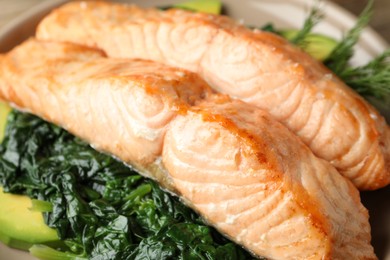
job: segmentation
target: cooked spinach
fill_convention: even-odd
[[[42,209],[45,221],[50,227],[55,228],[66,246],[65,250],[56,249],[38,245],[30,249],[31,253],[42,259],[158,259],[252,259],[251,255],[225,238],[212,228],[207,226],[197,214],[180,202],[178,198],[163,191],[156,183],[141,176],[133,170],[109,156],[98,152],[82,141],[60,128],[29,114],[13,111],[8,118],[5,138],[0,147],[0,185],[8,192],[23,194],[37,200],[37,209]]]

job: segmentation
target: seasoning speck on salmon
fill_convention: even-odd
[[[55,10],[40,23],[37,32],[37,38],[74,42],[101,48],[111,57],[142,58],[160,62],[190,70],[199,74],[216,90],[257,106],[267,111],[301,138],[317,156],[328,161],[336,167],[341,174],[348,178],[361,190],[374,190],[390,184],[390,129],[381,115],[369,104],[334,75],[320,63],[298,48],[272,33],[249,29],[228,17],[180,10],[163,11],[155,9],[143,9],[135,6],[115,3],[87,1],[69,3]]]
[[[312,152],[300,139],[267,113],[257,107],[224,95],[214,94],[205,82],[194,73],[150,61],[108,58],[99,50],[68,43],[39,41],[31,39],[4,55],[0,56],[0,98],[65,128],[88,142],[97,149],[109,153],[138,170],[141,174],[154,179],[167,190],[175,194],[224,235],[243,246],[255,255],[275,259],[376,259],[370,242],[371,238],[367,211],[360,202],[358,190],[329,163],[315,156]]]

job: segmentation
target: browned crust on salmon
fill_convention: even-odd
[[[102,2],[72,2],[54,11],[42,21],[37,30],[37,37],[44,39],[52,39],[75,42],[101,48],[111,57],[145,58],[185,68],[198,73],[215,89],[255,105],[266,110],[300,137],[312,150],[318,156],[330,162],[345,176],[351,180],[361,190],[374,190],[390,184],[390,160],[388,127],[385,121],[374,108],[342,82],[325,67],[305,53],[274,34],[257,30],[253,31],[227,17],[179,10],[160,11],[155,9],[142,9],[135,6]]]
[[[353,185],[342,177],[338,173],[329,163],[312,155],[311,151],[294,135],[264,112],[250,105],[237,101],[233,101],[226,97],[214,96],[173,120],[165,138],[163,154],[163,161],[179,194],[211,223],[233,240],[242,244],[255,254],[277,259],[344,259],[348,258],[363,259],[376,259],[370,247],[366,247],[370,240],[368,223],[362,224],[361,220],[368,219],[368,212],[360,203],[359,193]],[[272,203],[256,210],[258,206],[272,200],[272,196],[279,196],[284,207],[282,211]],[[220,164],[219,160],[228,159],[230,163],[224,166],[224,170],[216,166],[212,169],[208,169],[209,163],[202,158],[206,158],[216,165]],[[229,155],[223,156],[223,149],[237,149],[235,157],[231,159]],[[289,246],[277,245],[283,236],[292,237]],[[253,192],[255,185],[263,185],[258,193]],[[221,182],[215,184],[219,168]],[[356,237],[364,238],[361,244],[356,244]],[[274,217],[266,221],[264,214],[269,214]],[[262,220],[264,225],[256,228],[256,224]],[[221,155],[216,157],[217,148],[221,149]],[[283,232],[278,233],[279,226],[284,226]],[[306,230],[310,230],[308,234],[300,236]],[[194,136],[192,141],[184,136]],[[226,147],[218,146],[221,141]],[[188,169],[181,165],[191,165]],[[360,252],[361,245],[366,248]],[[248,200],[242,195],[247,193]],[[242,232],[249,229],[248,234]],[[258,205],[252,202],[258,200]],[[270,212],[264,212],[268,207]],[[267,237],[273,237],[273,242]],[[304,220],[303,228],[301,216]],[[209,137],[206,132],[211,132]]]
[[[155,179],[168,190],[177,194],[189,205],[220,231],[255,254],[277,259],[376,259],[372,247],[367,211],[360,202],[357,189],[327,162],[314,156],[308,147],[285,127],[259,108],[225,96],[213,95],[207,84],[194,73],[149,61],[107,58],[101,51],[66,43],[47,42],[31,39],[0,58],[0,97],[20,108],[31,112],[63,127],[87,141],[97,149],[107,152],[138,169],[142,174]]]
[[[108,59],[104,53],[97,49],[73,44],[64,44],[48,41],[38,41],[31,39],[16,48],[6,56],[1,57],[0,80],[1,85],[0,98],[8,101],[18,108],[32,112],[47,120],[55,123],[76,134],[89,142],[98,149],[113,154],[112,150],[120,154],[123,161],[132,161],[134,165],[142,166],[152,163],[161,152],[162,146],[162,140],[166,126],[176,114],[185,112],[190,106],[210,95],[212,91],[204,81],[195,74],[184,70],[145,60]],[[111,125],[113,129],[107,129],[106,125]],[[110,113],[117,113],[116,118]],[[112,139],[111,134],[116,138]]]

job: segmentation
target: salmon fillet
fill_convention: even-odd
[[[253,31],[226,17],[201,13],[194,13],[181,10],[160,11],[155,9],[142,9],[137,6],[89,1],[69,3],[54,11],[41,22],[37,30],[37,37],[41,39],[53,39],[78,43],[101,48],[111,57],[141,58],[148,59],[187,69],[200,74],[215,90],[225,93],[266,110],[301,138],[312,150],[318,156],[332,163],[340,173],[351,180],[361,190],[372,190],[387,186],[390,182],[390,129],[381,115],[370,105],[321,64],[299,49],[276,35],[258,30]]]
[[[140,60],[109,59],[99,50],[72,44],[62,44],[29,40],[1,59],[0,75],[0,97],[11,102],[18,108],[26,110],[62,127],[84,139],[97,149],[117,156],[125,162],[130,162],[140,169],[152,163],[161,155],[163,138],[167,125],[173,117],[182,112],[197,101],[208,96],[212,91],[205,82],[195,74],[179,69],[166,66],[155,62]]]
[[[182,197],[218,229],[257,255],[263,255],[271,259],[366,259],[375,258],[368,243],[369,226],[366,222],[367,213],[363,206],[359,205],[359,193],[353,185],[338,173],[336,169],[327,162],[314,156],[310,149],[300,141],[298,137],[257,107],[238,101],[232,101],[226,98],[217,98],[213,100],[207,100],[184,115],[180,115],[173,120],[164,140],[163,162],[170,175],[172,182]]]
[[[169,191],[178,195],[210,224],[254,254],[274,259],[377,259],[370,244],[371,237],[367,211],[360,201],[358,190],[329,163],[316,157],[299,138],[261,109],[238,100],[232,101],[228,96],[213,95],[205,82],[192,73],[148,61],[107,58],[100,51],[71,44],[29,40],[0,58],[0,97],[5,100],[61,126],[92,144],[95,148],[109,153],[138,169],[141,173],[156,180]]]

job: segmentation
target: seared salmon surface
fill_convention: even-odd
[[[340,173],[351,180],[361,190],[374,190],[390,184],[390,130],[383,117],[370,105],[321,64],[299,49],[276,35],[258,30],[251,30],[227,17],[215,15],[177,10],[162,11],[155,9],[144,9],[129,5],[90,1],[69,3],[55,10],[42,21],[37,30],[37,37],[41,39],[52,39],[77,43],[102,48],[110,57],[144,58],[183,68],[198,73],[216,90],[255,105],[267,111],[301,138],[317,156],[328,161],[336,167]]]
[[[197,107],[192,107],[187,114],[176,117],[171,123],[164,140],[163,161],[179,194],[219,230],[258,255],[263,255],[271,259],[368,259],[375,258],[368,243],[370,230],[367,220],[367,211],[360,203],[359,194],[354,185],[340,175],[328,162],[318,158],[312,152],[300,139],[285,127],[258,108],[237,100],[233,101],[225,97],[206,100]]]
[[[42,42],[31,39],[15,49],[5,57],[1,59],[0,78],[1,89],[0,94],[1,98],[9,101],[19,108],[33,113],[49,121],[59,125],[87,141],[97,149],[114,155],[126,162],[130,162],[138,168],[153,163],[161,154],[163,137],[168,124],[176,114],[186,110],[191,105],[210,94],[211,90],[205,82],[195,74],[190,72],[149,61],[140,60],[108,59],[100,50],[69,44],[63,44],[52,42]]]
[[[61,126],[90,143],[97,149],[107,152],[138,169],[143,174],[156,180],[169,191],[181,197],[184,202],[198,212],[212,226],[256,255],[274,259],[377,259],[370,243],[371,237],[367,211],[360,202],[359,191],[328,162],[315,156],[312,152],[300,139],[267,113],[257,107],[223,95],[213,94],[207,84],[195,74],[150,61],[108,58],[101,51],[68,43],[45,42],[31,39],[0,57],[0,97],[17,107],[31,112]]]

